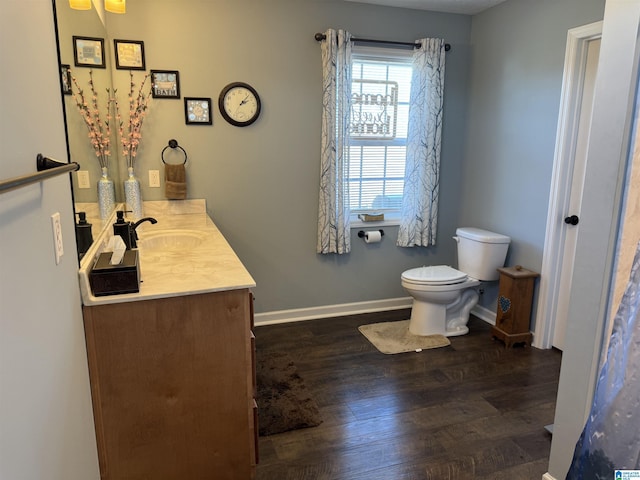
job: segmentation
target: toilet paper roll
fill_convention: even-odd
[[[379,231],[366,231],[364,237],[365,243],[377,243],[381,242],[382,236],[381,232]]]

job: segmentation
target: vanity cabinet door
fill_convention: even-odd
[[[252,363],[249,296],[247,289],[126,303],[84,307],[84,318],[96,430],[102,479],[114,480],[151,478],[155,480],[202,479],[240,480],[253,478],[255,468]]]

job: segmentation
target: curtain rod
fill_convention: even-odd
[[[421,46],[419,43],[409,42],[389,41],[385,40],[368,39],[360,38],[352,38],[351,40],[354,42],[371,43],[378,44],[393,45],[410,47],[415,48],[420,48]],[[326,39],[326,35],[322,33],[316,33],[314,37],[316,41],[321,41]],[[445,51],[451,51],[451,45],[447,43],[445,46]]]

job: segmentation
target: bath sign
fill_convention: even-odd
[[[351,110],[349,132],[352,139],[393,139],[396,135],[397,109],[398,99],[398,83],[393,81],[358,79],[352,82]]]

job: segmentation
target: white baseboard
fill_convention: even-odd
[[[551,475],[547,472],[542,476],[542,480],[556,480],[556,478]]]
[[[297,309],[284,310],[271,312],[259,313],[254,315],[255,325],[259,326],[310,320],[321,318],[335,317],[358,314],[411,308],[412,304],[412,297],[400,298],[343,304],[331,305]]]
[[[486,308],[479,305],[477,305],[471,310],[471,314],[472,314],[490,324],[495,326],[496,322],[496,313]]]
[[[257,326],[303,321],[316,319],[385,311],[404,309],[412,306],[412,297],[403,297],[399,298],[342,304],[276,311],[255,314],[254,319]],[[477,304],[470,313],[492,325],[495,325],[496,314],[490,310]]]

